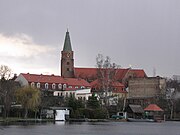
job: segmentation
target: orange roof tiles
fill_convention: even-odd
[[[29,73],[27,74],[21,73],[22,77],[23,75],[25,79],[29,82],[34,82],[47,83],[51,83],[49,84],[54,83],[62,83],[74,86],[83,86],[90,87],[90,84],[86,81],[84,79],[70,78],[64,78],[60,76],[52,75],[45,75],[29,74]]]
[[[149,106],[144,109],[146,111],[163,111],[160,107],[155,104],[149,104],[151,105],[147,105]]]
[[[83,79],[88,78],[92,78],[97,79],[97,68],[74,68],[75,72],[75,75],[76,77],[85,78]],[[146,72],[145,74],[144,70],[140,69],[132,69],[126,68],[128,69],[124,69],[120,68],[122,69],[117,69],[116,78],[118,80],[122,80],[128,72],[132,72],[134,73],[136,77],[146,77]]]

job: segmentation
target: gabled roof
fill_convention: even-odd
[[[146,74],[143,69],[135,69],[125,68],[127,69],[119,68],[121,69],[117,69],[116,72],[115,78],[118,80],[121,80],[125,77],[128,72],[132,72],[136,77],[146,77]],[[90,78],[94,77],[92,78],[97,78],[97,68],[74,68],[75,72],[75,76],[77,77],[86,78]]]
[[[144,109],[146,111],[163,111],[160,107],[155,104],[149,104],[151,105],[147,105],[149,106]]]
[[[60,76],[52,75],[45,75],[39,74],[41,75],[36,74],[32,74],[26,73],[28,74],[22,73],[20,74],[29,82],[33,82],[46,83],[50,83],[50,84],[54,83],[61,84],[59,83],[63,84],[67,84],[73,86],[83,86],[90,87],[90,84],[86,81],[84,79],[70,78],[64,78]]]

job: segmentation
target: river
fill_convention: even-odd
[[[165,122],[161,123],[141,122],[92,122],[72,123],[57,122],[55,123],[45,123],[25,124],[19,123],[7,125],[2,125],[1,123],[0,130],[0,135],[180,135],[180,122]]]

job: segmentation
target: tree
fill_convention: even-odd
[[[96,98],[93,94],[91,97],[90,96],[87,102],[87,107],[92,109],[96,109],[100,107],[100,104],[98,100],[97,101],[97,96]]]
[[[111,63],[111,60],[109,56],[107,56],[104,58],[102,54],[98,54],[97,58],[96,56],[97,72],[98,81],[100,84],[100,88],[101,86],[102,92],[106,95],[104,96],[105,100],[105,105],[108,105],[107,97],[109,92],[112,92],[113,88],[112,84],[113,84],[114,81],[116,81],[115,74],[116,76],[117,70],[120,66],[114,63]]]
[[[175,116],[176,113],[177,115],[180,111],[179,107],[180,101],[180,82],[177,82],[179,81],[174,79],[170,79],[168,80],[167,81],[167,92],[168,98],[167,96],[168,103],[170,110],[170,117],[172,120]]]
[[[12,102],[14,99],[14,95],[16,88],[17,90],[18,84],[18,83],[14,81],[14,80],[10,78],[11,76],[11,70],[8,66],[2,65],[1,64],[0,71],[0,98],[1,102],[4,107],[3,112],[3,116],[4,118],[8,117],[10,109]]]
[[[32,110],[37,109],[37,108],[40,104],[41,100],[40,95],[40,91],[38,89],[31,87],[23,87],[17,90],[16,91],[16,98],[18,103],[20,103],[25,110],[25,113],[24,118],[27,118],[28,112],[28,110]]]
[[[0,68],[0,79],[5,78],[6,80],[10,80],[8,79],[10,78],[12,74],[11,70],[8,66],[4,65],[1,65]]]

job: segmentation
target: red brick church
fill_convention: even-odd
[[[61,72],[61,76],[49,75],[45,75],[39,74],[41,75],[31,74],[20,74],[19,77],[15,80],[19,81],[22,85],[27,85],[34,86],[43,90],[46,89],[50,89],[56,92],[57,95],[61,95],[74,94],[74,91],[81,89],[87,89],[91,88],[92,91],[93,92],[97,92],[101,89],[100,88],[97,75],[97,68],[82,68],[74,67],[74,53],[71,44],[70,36],[68,31],[67,30],[65,37],[65,39],[63,49],[61,52],[61,69],[60,67]],[[129,77],[130,78],[137,78],[135,77],[141,78],[146,77],[146,73],[141,69],[137,69],[125,68],[127,69],[119,68],[121,69],[117,69],[117,72],[115,76],[116,80],[114,81],[112,85],[114,88],[112,92],[116,94],[127,94],[127,92],[124,87],[127,87]],[[60,90],[67,91],[66,93],[59,92],[57,91],[62,91]],[[86,91],[87,95],[90,94],[91,91]]]
[[[91,85],[92,90],[97,91],[99,88],[99,84],[97,78],[97,68],[82,68],[74,67],[74,53],[72,49],[69,32],[67,31],[66,33],[63,50],[61,52],[61,76],[67,78],[79,78],[84,79],[90,83]],[[124,89],[127,85],[128,79],[131,78],[141,78],[146,77],[146,73],[141,69],[133,69],[129,68],[123,69],[124,68],[119,68],[118,70],[117,68],[117,73],[115,75],[116,80],[113,84],[112,86],[115,88],[114,91],[116,93],[126,93],[125,89]]]

